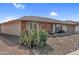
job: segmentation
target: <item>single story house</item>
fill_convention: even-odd
[[[22,31],[26,31],[34,29],[40,30],[38,29],[46,30],[49,34],[53,34],[58,33],[59,30],[61,30],[68,33],[77,32],[79,31],[79,23],[68,21],[62,21],[54,19],[42,17],[34,16],[23,16],[25,17],[21,17],[20,19],[13,20],[8,22],[2,23],[0,25],[0,32],[2,33],[14,35],[20,36]]]

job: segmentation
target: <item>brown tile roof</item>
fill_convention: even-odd
[[[77,23],[63,21],[58,20],[50,18],[43,17],[35,16],[25,16],[20,18],[22,19],[20,20],[25,20],[32,21],[45,22],[50,22],[55,23],[68,24],[75,24]]]
[[[34,21],[43,22],[47,22],[56,23],[65,24],[69,24],[76,25],[78,23],[67,21],[62,21],[50,18],[43,17],[35,16],[24,16],[19,19],[12,20],[7,22],[1,23],[2,24],[9,23],[15,21],[13,22],[18,21],[24,20],[27,21]]]
[[[68,22],[77,23],[75,24],[79,25],[79,21],[72,21],[68,20],[64,22]]]

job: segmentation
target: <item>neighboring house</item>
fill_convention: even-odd
[[[77,21],[65,21],[68,22],[76,23],[75,28],[75,32],[79,32],[79,22]]]
[[[34,29],[41,30],[39,29],[46,30],[48,33],[53,34],[58,33],[59,30],[62,30],[67,33],[71,33],[74,32],[79,31],[79,24],[75,22],[65,21],[61,21],[54,19],[42,17],[34,16],[23,16],[25,17],[20,17],[22,18],[14,20],[7,22],[3,23],[0,25],[1,33],[9,34],[16,35],[20,36],[21,34],[21,32],[30,30]]]

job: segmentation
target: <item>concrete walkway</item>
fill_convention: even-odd
[[[79,55],[79,50],[72,52],[66,55]]]

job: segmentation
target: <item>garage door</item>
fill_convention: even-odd
[[[7,34],[16,35],[20,35],[21,31],[21,23],[19,22],[14,22],[12,23],[8,23],[2,24],[1,28],[1,32]]]
[[[74,26],[72,25],[68,25],[67,28],[67,32],[71,33],[75,31]]]
[[[79,26],[75,26],[75,31],[78,32],[79,30]]]

